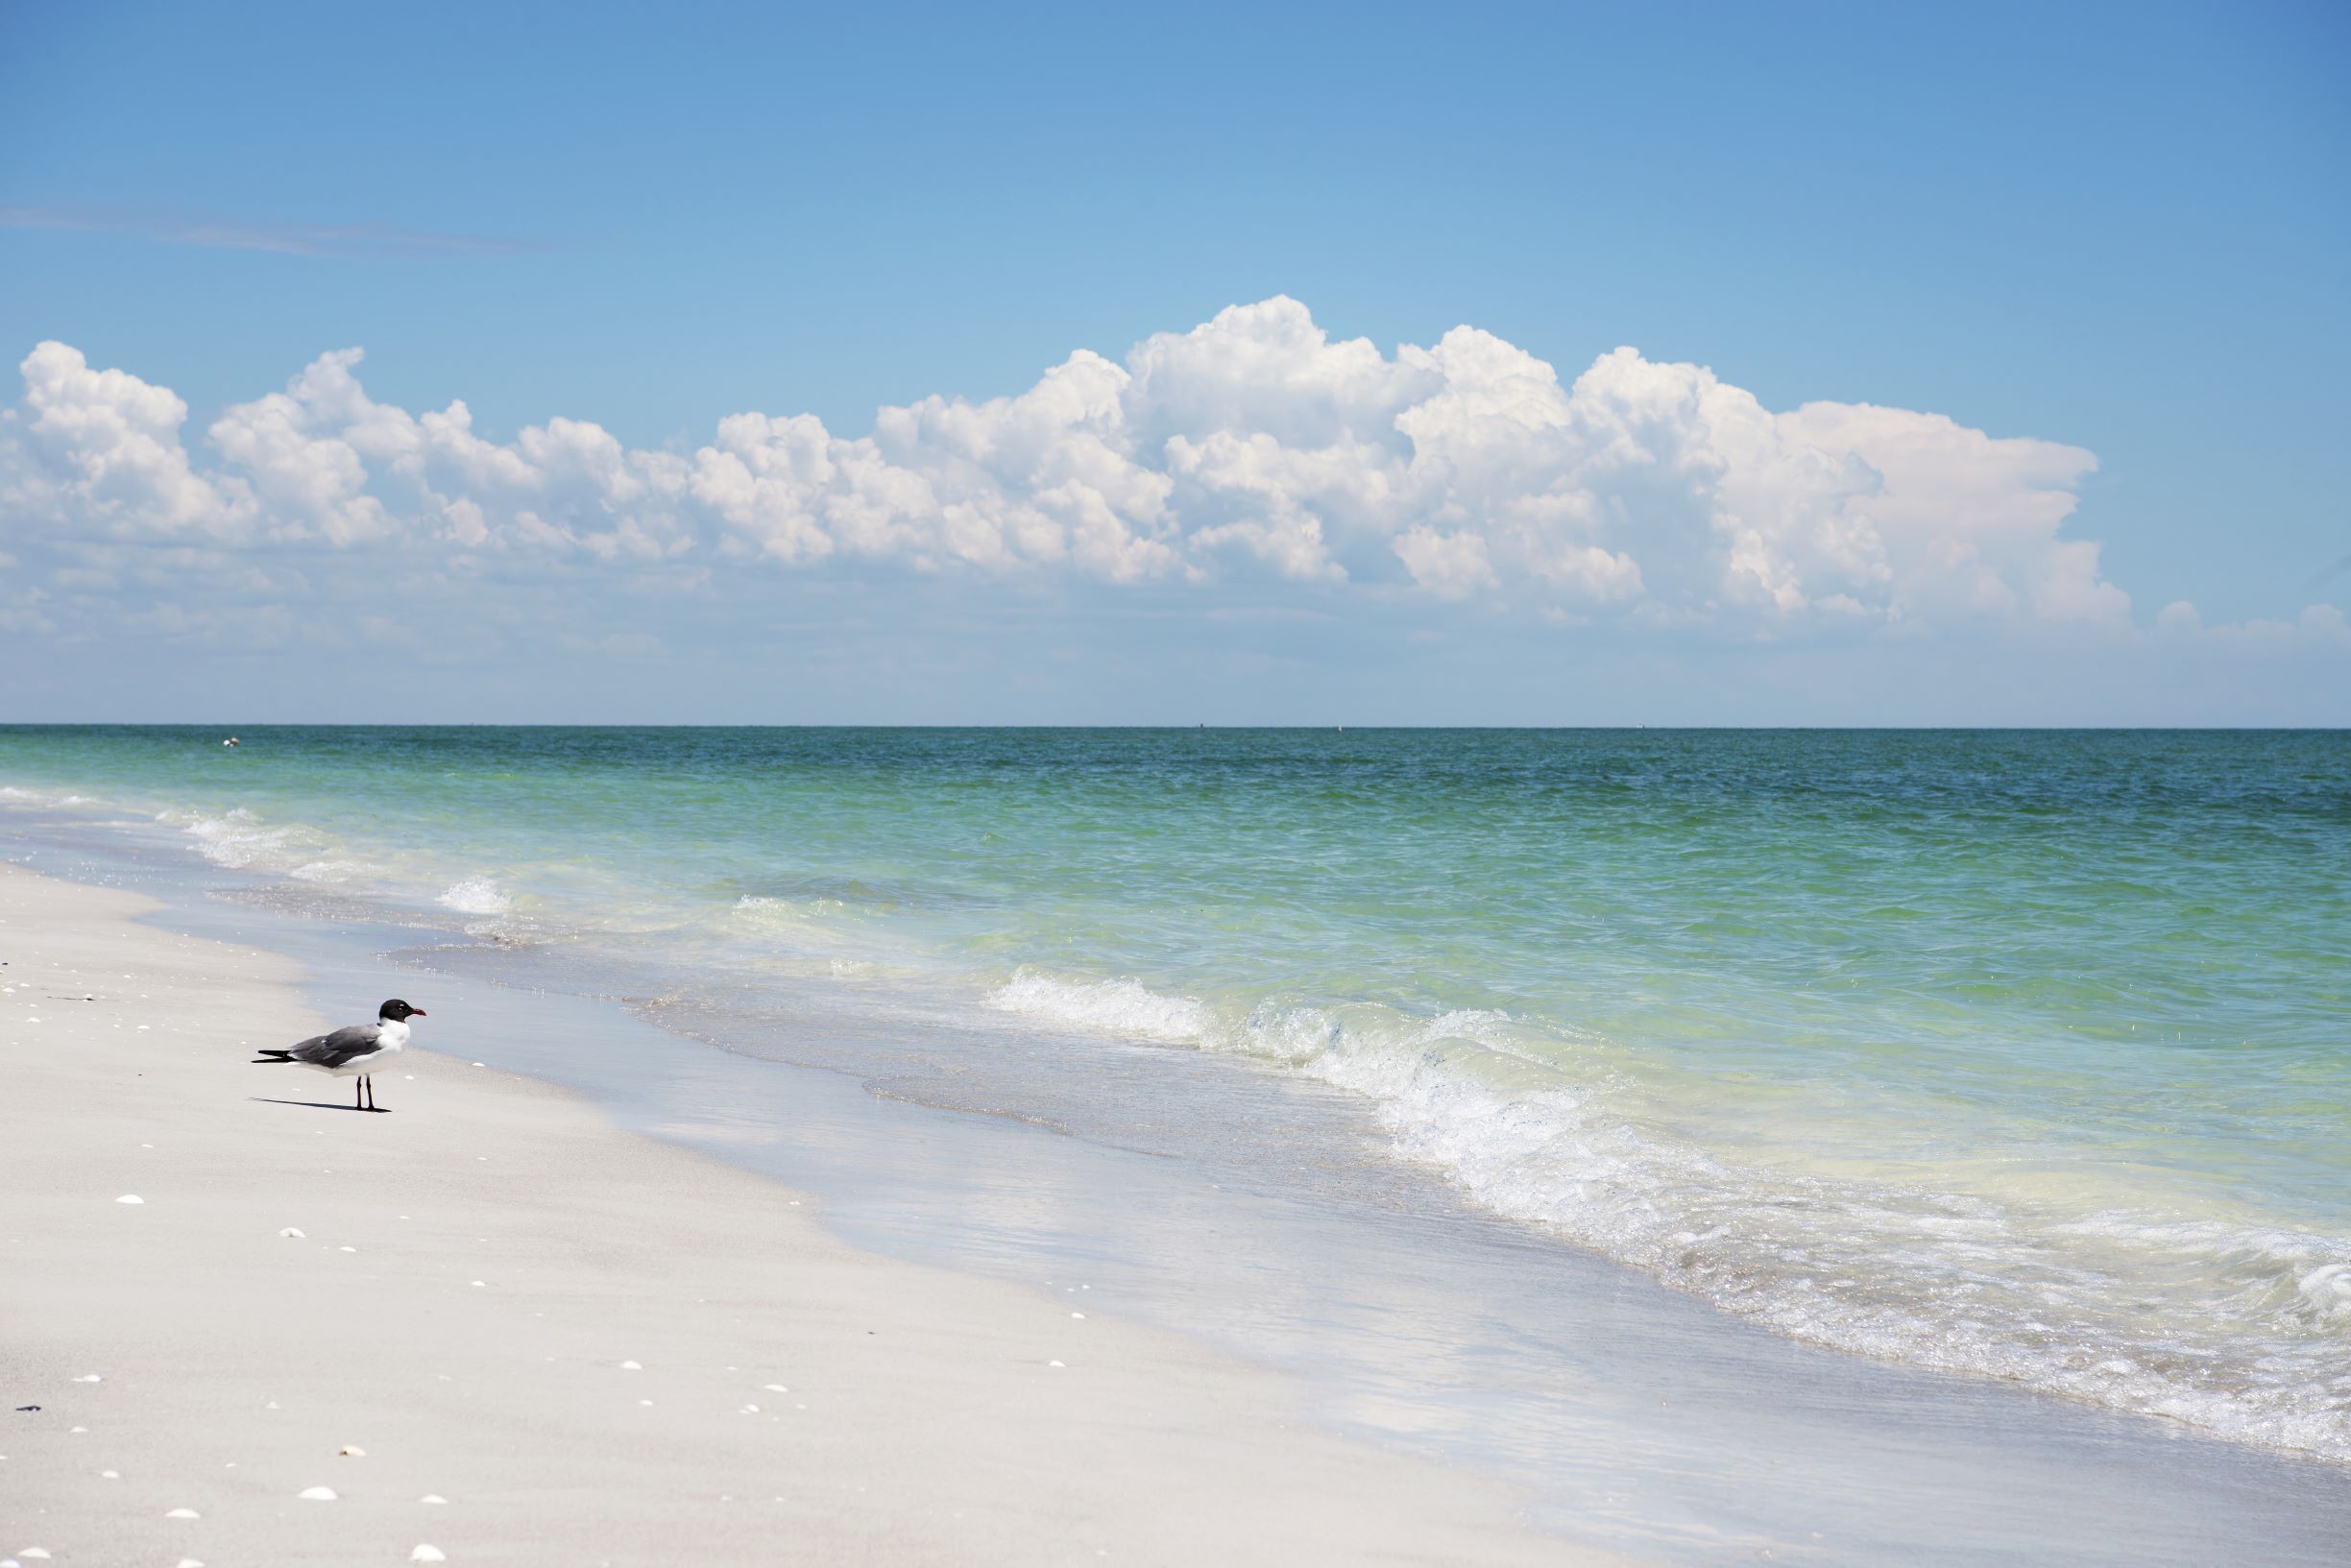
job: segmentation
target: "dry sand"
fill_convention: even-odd
[[[414,1049],[376,1078],[382,1116],[349,1111],[349,1081],[247,1062],[251,1053],[373,1012],[373,997],[326,1021],[301,1004],[289,960],[135,924],[146,899],[0,868],[0,1559],[112,1565],[376,1563],[1553,1563],[1589,1559],[1520,1521],[1521,1499],[1499,1485],[1307,1424],[1290,1381],[1064,1297],[862,1254],[827,1235],[800,1196],[762,1178],[615,1129],[592,1107],[551,1087]],[[463,1022],[429,1017],[416,1026],[423,1046]]]

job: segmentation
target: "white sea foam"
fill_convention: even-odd
[[[987,997],[989,1004],[1002,1010],[1109,1033],[1169,1043],[1198,1044],[1206,1018],[1200,1003],[1191,999],[1162,996],[1130,977],[1088,982],[1066,981],[1025,967]]]
[[[437,902],[444,906],[460,913],[479,915],[501,915],[511,911],[511,901],[495,880],[485,877],[473,877],[457,881],[438,895]]]
[[[822,897],[805,900],[795,900],[764,895],[743,895],[738,899],[735,908],[740,913],[757,916],[818,916],[843,911],[848,905],[839,898]]]
[[[292,873],[298,867],[318,861],[336,848],[328,836],[302,824],[274,824],[240,807],[218,815],[170,809],[158,814],[157,821],[181,828],[207,859],[226,868]]]
[[[1491,1211],[1538,1225],[1793,1338],[1887,1360],[2021,1382],[2051,1392],[2191,1424],[2223,1435],[2351,1462],[2351,1377],[2342,1372],[2341,1337],[2351,1322],[2351,1238],[2025,1201],[1920,1185],[1913,1173],[1847,1158],[1831,1169],[1796,1160],[1742,1161],[1709,1149],[1655,1113],[1634,1114],[1625,1085],[1501,1012],[1468,1009],[1419,1020],[1386,1008],[1262,1004],[1246,1012],[1155,992],[1134,979],[1072,980],[1024,967],[986,997],[996,1008],[1086,1031],[1260,1056],[1369,1098],[1402,1156],[1436,1167]]]

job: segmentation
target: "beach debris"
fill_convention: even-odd
[[[304,1489],[297,1495],[300,1500],[326,1502],[337,1500],[337,1494],[332,1488],[322,1485],[316,1485]]]
[[[18,1412],[37,1412],[43,1408],[36,1403],[15,1408]]]
[[[413,1562],[427,1562],[434,1563],[446,1561],[446,1555],[437,1547],[424,1543],[420,1543],[413,1550],[409,1559]]]
[[[448,1500],[437,1494],[426,1494],[419,1500],[421,1504],[432,1506],[445,1506]]]
[[[145,1200],[140,1195],[127,1194],[117,1197],[114,1201],[123,1205],[143,1205]]]
[[[96,1384],[103,1381],[102,1376],[98,1374],[92,1373],[75,1377],[72,1381],[76,1383],[86,1384]]]
[[[474,1288],[486,1288],[486,1282],[482,1280],[477,1279],[470,1282],[471,1286]]]
[[[288,1226],[280,1229],[278,1234],[281,1239],[305,1239],[305,1233],[299,1228]]]
[[[353,1246],[348,1245],[344,1245],[339,1248],[343,1253],[356,1253],[357,1249]]]
[[[655,1401],[649,1399],[641,1399],[640,1403],[642,1407],[652,1407]]]
[[[346,1444],[339,1449],[339,1457],[364,1458],[367,1452],[359,1446]]]
[[[36,1546],[22,1549],[16,1554],[19,1557],[35,1559],[45,1559],[50,1557],[51,1554],[44,1548]]]
[[[739,1409],[739,1413],[755,1414],[760,1412],[760,1408],[757,1404],[747,1403]]]
[[[69,1435],[86,1434],[89,1429],[85,1426],[75,1426],[69,1429]]]
[[[1080,1312],[1072,1312],[1070,1315],[1073,1319],[1083,1320],[1086,1315]]]
[[[109,1469],[101,1471],[100,1475],[102,1479],[116,1480],[122,1479],[119,1471]]]
[[[167,1511],[164,1516],[169,1519],[179,1519],[193,1520],[201,1517],[197,1511],[186,1508],[178,1508]]]
[[[635,1371],[643,1369],[641,1363],[631,1359],[618,1363],[620,1369]]]
[[[190,1557],[184,1557],[179,1560],[175,1568],[205,1568],[205,1564],[201,1560]]]
[[[1053,1360],[1048,1363],[1049,1367],[1057,1368],[1061,1368],[1066,1365],[1063,1362],[1056,1360]]]
[[[772,1392],[785,1393],[789,1391],[788,1387],[780,1384],[769,1384],[763,1386],[763,1390]]]

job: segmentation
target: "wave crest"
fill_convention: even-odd
[[[435,901],[444,906],[459,913],[489,916],[508,913],[512,907],[511,900],[500,888],[495,880],[485,877],[474,877],[462,880],[443,891]]]

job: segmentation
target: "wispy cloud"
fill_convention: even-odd
[[[538,242],[518,237],[420,231],[375,223],[331,225],[257,221],[188,213],[97,207],[0,205],[0,228],[118,233],[168,244],[256,251],[321,258],[430,258],[511,253],[544,248]]]
[[[2351,570],[2351,554],[2346,554],[2314,574],[2304,586],[2313,590],[2322,587],[2337,577]]]

